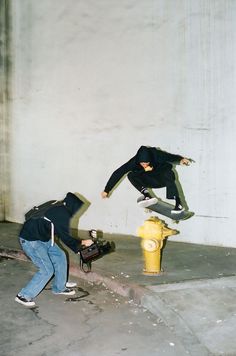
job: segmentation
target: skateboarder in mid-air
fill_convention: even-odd
[[[103,192],[101,194],[102,198],[108,198],[111,191],[121,178],[128,173],[128,179],[135,188],[142,193],[142,197],[138,204],[143,207],[147,207],[156,203],[157,203],[158,199],[150,195],[148,188],[159,188],[166,187],[166,195],[167,199],[175,199],[175,207],[171,212],[174,214],[178,214],[182,212],[184,208],[181,202],[175,180],[175,175],[172,169],[172,164],[175,163],[183,165],[189,165],[192,160],[179,155],[168,153],[154,147],[141,146],[134,157],[114,171],[108,181]]]

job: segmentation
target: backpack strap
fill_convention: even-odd
[[[46,217],[44,217],[42,218],[50,222],[51,224],[51,246],[55,245],[54,244],[54,240],[55,240],[54,236],[54,232],[55,228],[54,230],[54,225],[51,220]]]

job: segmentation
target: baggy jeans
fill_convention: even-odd
[[[63,250],[55,243],[51,247],[51,239],[47,242],[39,241],[40,240],[33,241],[29,241],[24,239],[20,237],[19,239],[23,250],[33,263],[38,269],[38,270],[33,277],[28,283],[18,294],[28,300],[35,298],[42,290],[52,277],[54,276],[52,284],[52,290],[55,294],[65,290],[65,286],[67,279],[67,261],[66,256]]]

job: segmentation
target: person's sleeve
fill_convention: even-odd
[[[180,163],[180,161],[184,158],[180,155],[173,154],[163,151],[157,150],[156,153],[159,157],[159,158],[162,163],[166,162],[175,163]]]
[[[81,244],[82,240],[73,238],[69,233],[65,227],[60,226],[56,228],[56,234],[62,241],[66,246],[70,248],[73,252],[78,253],[78,252],[81,248],[82,245]]]
[[[114,171],[110,177],[105,187],[104,191],[107,193],[109,193],[119,181],[122,177],[134,168],[135,163],[135,159],[134,157]]]

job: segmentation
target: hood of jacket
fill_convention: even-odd
[[[74,194],[70,192],[69,191],[63,201],[65,204],[71,216],[75,215],[81,207],[83,205],[83,201],[82,201]]]
[[[151,164],[152,160],[152,155],[151,150],[150,148],[145,146],[141,146],[137,152],[136,157],[136,163],[139,164],[141,162],[150,162]]]

